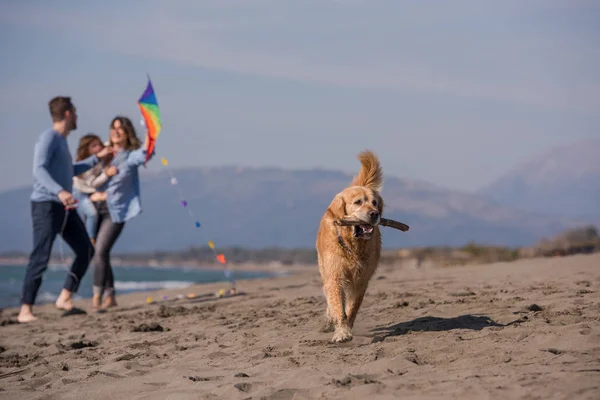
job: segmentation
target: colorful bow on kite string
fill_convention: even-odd
[[[161,132],[162,126],[160,111],[155,93],[149,75],[148,80],[147,87],[138,101],[142,116],[141,124],[146,127],[146,139],[148,146],[147,148],[146,163],[154,150],[156,140]],[[172,171],[168,166],[169,164],[167,159],[161,157],[161,163],[167,170],[170,176],[170,184],[177,189],[182,207],[186,208],[196,228],[200,228],[202,226],[190,208],[177,179],[174,175]],[[214,252],[216,260],[226,266],[228,265],[224,254],[217,252],[213,241],[208,241],[208,246]],[[235,288],[235,282],[232,271],[226,267],[225,271],[225,275],[228,281],[230,281],[232,288]]]

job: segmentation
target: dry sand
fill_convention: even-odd
[[[0,330],[0,399],[307,399],[311,398],[402,399],[600,399],[600,254],[550,259],[539,259],[480,266],[422,269],[381,267],[371,285],[358,318],[353,342],[337,345],[328,342],[332,334],[319,332],[325,305],[316,268],[296,276],[238,283],[247,294],[221,300],[210,296],[220,285],[198,286],[191,290],[208,296],[154,305],[145,304],[145,295],[121,296],[121,306],[105,314],[63,317],[50,306],[38,307],[42,320],[30,325],[10,324],[15,317],[14,310],[4,310]],[[175,295],[177,291],[163,291],[152,296]],[[88,308],[87,301],[77,305]]]

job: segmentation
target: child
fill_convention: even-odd
[[[84,173],[73,178],[73,195],[79,202],[78,211],[85,224],[87,233],[94,246],[97,231],[98,213],[93,203],[93,197],[100,194],[96,189],[100,187],[119,171],[113,166],[104,167],[111,160],[108,159],[103,162],[98,164]],[[79,144],[77,152],[77,161],[85,159],[92,155],[96,154],[105,147],[100,138],[94,134],[87,134],[81,138]]]

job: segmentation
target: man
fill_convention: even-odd
[[[47,267],[56,235],[60,234],[76,254],[63,288],[55,304],[58,309],[69,311],[73,310],[72,293],[77,291],[79,284],[87,269],[94,252],[93,248],[83,223],[75,209],[76,203],[71,193],[73,176],[85,172],[109,154],[110,150],[106,148],[96,155],[73,164],[68,146],[67,138],[71,131],[77,129],[77,117],[76,110],[69,97],[56,96],[48,104],[54,127],[43,132],[38,139],[34,149],[33,172],[34,183],[31,198],[31,211],[33,227],[33,247],[25,275],[21,298],[22,306],[17,319],[20,324],[36,320],[32,308],[42,281],[42,277]]]

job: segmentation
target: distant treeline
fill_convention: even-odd
[[[542,239],[534,248],[530,249],[534,256],[560,256],[584,253],[591,253],[596,251],[600,251],[600,238],[596,227],[591,225],[571,229],[567,230],[560,234],[550,239]]]
[[[595,226],[586,226],[566,231],[550,239],[543,239],[536,246],[516,248],[483,245],[472,242],[460,247],[431,247],[409,248],[382,251],[381,263],[386,264],[435,265],[456,265],[477,264],[516,260],[522,258],[559,256],[600,251],[600,238]],[[282,265],[302,265],[315,264],[317,260],[316,249],[299,249],[277,248],[250,249],[238,247],[220,249],[230,264],[254,264],[261,265],[275,263]],[[160,251],[140,253],[115,254],[121,263],[142,265],[146,264],[157,265],[177,264],[210,265],[217,263],[214,251],[208,247],[193,247],[182,251]],[[8,252],[0,255],[0,257],[7,259],[27,258],[27,254],[22,252]]]
[[[597,230],[594,226],[584,226],[568,230],[550,239],[544,239],[534,247],[523,247],[517,248],[483,245],[472,242],[460,247],[427,247],[386,250],[382,251],[381,264],[394,264],[410,262],[415,264],[456,265],[512,261],[522,258],[588,253],[600,250],[600,239]],[[245,263],[258,264],[279,263],[283,265],[296,265],[315,264],[317,260],[316,249],[297,249],[277,248],[249,249],[238,247],[221,249],[230,263],[236,264]],[[158,251],[150,254],[126,254],[118,256],[123,260],[131,262],[143,259],[151,259],[158,264],[194,261],[203,264],[213,263],[215,259],[214,251],[207,247],[194,247],[184,251],[174,252],[162,252]]]
[[[279,262],[286,265],[299,264],[309,264],[316,263],[317,257],[315,249],[297,249],[275,248],[251,249],[236,247],[218,249],[219,252],[225,254],[228,262],[233,263],[250,263],[263,264],[273,262]],[[150,253],[131,254],[120,254],[116,256],[125,261],[134,260],[142,258],[146,259],[150,258],[159,263],[195,260],[201,263],[213,263],[215,260],[215,254],[213,250],[208,247],[193,247],[186,250],[169,252],[165,251],[158,251]]]

